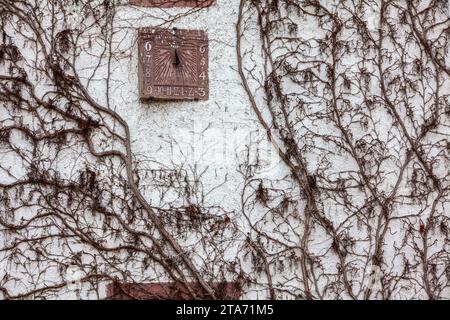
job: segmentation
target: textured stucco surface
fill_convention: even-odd
[[[220,205],[224,210],[235,213],[238,222],[241,208],[241,192],[243,188],[243,177],[238,171],[239,164],[244,162],[249,147],[251,161],[255,162],[257,156],[261,164],[260,175],[275,178],[286,173],[286,169],[281,163],[276,151],[272,148],[251,109],[237,69],[236,38],[236,23],[239,0],[218,0],[214,5],[178,19],[172,24],[162,24],[161,18],[183,13],[186,9],[175,8],[171,9],[144,8],[125,6],[118,10],[116,20],[116,33],[113,38],[112,47],[117,47],[116,52],[123,51],[123,59],[112,62],[109,84],[110,88],[110,107],[116,110],[127,122],[131,130],[132,144],[133,150],[144,168],[185,170],[190,177],[200,176],[203,193],[207,194],[204,205]],[[205,29],[209,36],[209,85],[210,95],[208,101],[186,102],[141,102],[138,93],[138,69],[137,28],[148,26],[176,27],[182,29]],[[93,80],[90,89],[103,105],[107,103],[105,92],[105,76],[108,72],[105,65],[103,71],[96,72],[97,86]],[[141,185],[148,187],[146,195],[154,204],[161,204],[157,193],[151,192],[155,177],[149,176],[141,180]],[[233,259],[238,255],[237,248],[228,248],[228,258]],[[245,297],[252,298],[265,298],[265,293],[261,296],[256,292],[250,292]],[[247,45],[258,46],[258,38],[254,37],[255,42]],[[171,197],[167,195],[165,199],[177,201],[176,196]],[[246,35],[251,39],[251,29]]]
[[[139,7],[123,4],[118,7],[114,18],[113,33],[109,46],[105,47],[100,35],[93,29],[92,34],[80,40],[81,46],[80,55],[76,61],[75,69],[90,94],[101,105],[114,110],[127,122],[131,131],[132,146],[139,168],[186,171],[191,180],[197,178],[201,185],[201,193],[205,196],[203,205],[219,205],[226,211],[239,215],[243,179],[238,170],[239,163],[245,160],[247,148],[250,148],[250,157],[255,160],[257,147],[264,163],[262,169],[268,177],[284,171],[283,167],[279,165],[279,159],[259,127],[249,105],[237,71],[236,38],[235,27],[239,0],[217,0],[211,7],[190,11],[186,8],[174,8],[168,9]],[[143,102],[139,99],[138,86],[138,51],[137,44],[138,28],[150,26],[186,29],[205,29],[209,36],[209,101],[185,102]],[[160,205],[172,201],[181,201],[174,195],[167,194],[163,202],[151,186],[158,181],[153,175],[142,177],[140,184],[151,204]],[[83,166],[83,160],[72,154],[55,165],[57,169],[68,174]],[[76,28],[83,20],[83,16],[73,8],[67,7],[68,19],[60,28]],[[18,179],[28,173],[10,154],[3,154],[1,160],[11,162],[11,169]],[[35,54],[29,46],[17,39],[16,45],[20,47],[27,61],[35,61]],[[58,298],[77,298],[76,288],[67,288],[67,292],[58,294]],[[42,95],[48,88],[45,81],[38,81],[37,92]],[[47,281],[58,278],[59,271],[48,269]],[[230,247],[227,252],[230,260],[237,256],[236,248]],[[68,282],[72,276],[77,278],[77,271],[69,268],[67,272]],[[23,284],[18,283],[13,291],[27,290]],[[110,60],[103,54],[110,50],[114,58]],[[106,294],[106,288],[101,283],[99,292]],[[135,274],[140,275],[141,269],[136,266]],[[50,26],[52,22],[44,17],[44,22]],[[99,296],[86,296],[83,298],[103,298]],[[5,183],[10,182],[7,177],[2,177]],[[22,145],[23,149],[30,149],[30,146]],[[12,268],[0,265],[0,269]],[[172,22],[166,23],[174,17]]]
[[[113,38],[117,45],[130,51],[123,54],[128,57],[111,65],[111,107],[117,110],[129,124],[133,140],[133,150],[144,158],[157,160],[170,167],[173,161],[175,167],[183,166],[187,171],[195,165],[200,172],[207,168],[203,182],[212,186],[221,182],[226,173],[228,182],[217,192],[217,196],[224,199],[220,202],[231,209],[235,209],[238,195],[235,191],[239,188],[240,178],[236,172],[238,156],[244,151],[250,140],[257,141],[262,134],[258,130],[256,119],[252,113],[236,70],[237,62],[235,45],[236,39],[235,26],[239,1],[219,0],[212,6],[177,20],[171,27],[207,30],[209,37],[209,63],[210,97],[208,101],[188,102],[141,102],[138,96],[136,27],[160,25],[161,21],[150,16],[157,16],[182,12],[187,9],[168,9],[167,11],[155,8],[122,7],[117,13],[117,24],[126,27]],[[100,82],[104,79],[104,75],[100,71],[97,75]],[[271,147],[265,144],[261,147],[266,149]],[[98,97],[105,96],[99,91]]]
[[[90,93],[101,105],[114,110],[127,122],[131,131],[132,147],[138,169],[155,170],[156,174],[142,175],[139,184],[151,205],[165,207],[175,204],[181,207],[185,205],[175,192],[168,192],[162,197],[160,191],[153,186],[159,183],[160,169],[167,175],[173,170],[187,172],[191,184],[196,185],[198,192],[192,202],[201,202],[205,206],[218,206],[231,215],[240,232],[235,246],[228,246],[224,260],[240,260],[245,273],[253,274],[255,269],[252,262],[243,258],[238,246],[245,242],[247,234],[256,238],[257,232],[252,233],[249,224],[260,224],[261,230],[278,239],[288,239],[287,243],[299,244],[303,228],[304,202],[300,191],[293,187],[289,177],[290,171],[281,161],[273,147],[268,141],[252,109],[237,70],[236,37],[236,24],[239,0],[216,0],[212,6],[186,14],[189,9],[183,8],[168,9],[136,7],[125,4],[117,7],[110,47],[105,48],[100,35],[93,32],[92,37],[84,39],[86,48],[77,61],[76,70]],[[209,36],[209,101],[141,102],[138,91],[138,51],[137,44],[138,28],[148,26],[206,30]],[[251,221],[246,221],[243,202],[245,182],[239,168],[248,155],[250,164],[258,163],[256,178],[267,178],[276,190],[290,192],[293,199],[300,199],[288,221],[293,224],[282,223],[276,227],[276,221],[265,223],[263,218],[267,208],[257,203],[247,211]],[[310,172],[314,173],[325,161],[330,161],[330,166],[325,172],[334,179],[354,171],[357,166],[350,154],[335,152],[329,143],[318,140],[316,147],[304,154]],[[244,48],[244,69],[253,69],[255,78],[248,80],[257,102],[264,106],[261,82],[263,77],[259,69],[264,63],[261,56],[260,34],[251,21],[246,21]],[[380,140],[386,143],[385,152],[397,159],[396,153],[403,145],[395,138],[397,132],[386,112],[377,112],[373,113],[374,127]],[[310,236],[310,251],[317,255],[324,253],[322,268],[332,274],[339,264],[336,254],[325,255],[332,245],[332,240],[317,227]],[[352,236],[364,239],[364,231],[349,218],[339,202],[328,199],[324,201],[324,215],[336,225],[347,224]],[[337,126],[323,121],[314,121],[302,115],[299,136],[307,138],[301,144],[308,145],[306,130],[340,136]],[[288,280],[289,272],[298,273],[298,265],[284,272],[278,272],[289,262],[283,256],[272,264],[274,281],[285,278],[284,286],[299,288],[298,279]],[[324,36],[323,29],[312,19],[300,19],[298,35],[305,39]],[[397,174],[393,162],[383,161],[383,169],[389,174],[375,186],[382,191],[393,189]],[[398,236],[393,233],[386,236],[385,257],[392,261],[392,268],[403,269],[402,262],[396,261],[394,246]],[[349,54],[340,62],[340,68],[351,74],[357,73],[360,56]],[[28,173],[10,154],[0,155],[1,161],[11,161],[11,170],[18,178]],[[368,195],[353,188],[351,196],[352,204],[363,209]],[[370,266],[356,266],[353,278],[367,283],[371,280],[363,274],[371,271]],[[412,214],[421,208],[414,205],[396,204],[395,214]],[[137,282],[146,276],[138,262],[131,266],[126,266]],[[285,89],[311,101],[306,87],[285,85]],[[267,290],[251,287],[244,298],[267,298]],[[63,172],[83,165],[69,163],[74,156],[68,155],[66,160],[55,165]],[[84,17],[74,10],[67,22],[69,28],[77,26]],[[319,93],[314,108],[304,112],[322,111],[327,107]],[[377,16],[373,14],[367,17],[370,31],[376,35]],[[74,288],[69,287],[66,294],[60,294],[57,298],[77,298]],[[99,297],[91,293],[83,298],[103,298],[107,288],[101,284]],[[369,92],[379,94],[379,82],[372,80]],[[195,239],[182,239],[184,247],[194,248]],[[355,108],[363,104],[357,94],[350,99]],[[104,55],[97,66],[98,58],[109,49],[114,57],[110,61]],[[201,257],[209,252],[196,252],[196,265],[202,265]],[[395,232],[405,227],[394,221],[390,226]],[[364,130],[355,130],[355,140],[364,138]],[[440,165],[439,175],[448,173],[448,164]],[[278,249],[268,241],[263,244],[268,251]],[[406,178],[405,185],[400,186],[401,192],[409,192]],[[1,265],[2,255],[0,251],[0,280],[5,266]],[[17,145],[25,150],[32,148],[25,143]],[[77,277],[77,270],[69,271],[67,275]],[[362,240],[357,250],[366,251]],[[266,281],[264,274],[257,274],[262,283]],[[2,182],[10,182],[11,178],[0,176]],[[448,212],[448,201],[442,207],[443,212]],[[34,57],[31,50],[27,59],[32,61]],[[26,52],[26,44],[17,44]],[[343,31],[343,37],[353,37]],[[416,112],[422,107],[419,100]],[[443,88],[450,86],[447,79]],[[411,294],[398,296],[412,298]],[[332,2],[320,1],[331,6]],[[24,289],[17,284],[17,291]],[[400,152],[397,160],[403,160]],[[276,53],[283,54],[281,48]],[[415,252],[407,250],[413,256]]]

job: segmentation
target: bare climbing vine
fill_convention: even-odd
[[[130,127],[111,103],[115,79],[110,78],[115,62],[131,58],[134,49],[119,46],[121,32],[134,27],[118,23],[117,14],[127,1],[50,0],[46,1],[0,0],[0,299],[55,299],[69,290],[67,274],[75,268],[80,275],[79,297],[105,299],[105,286],[114,282],[122,297],[143,298],[130,284],[169,283],[186,298],[228,298],[231,291],[273,299],[386,299],[403,298],[442,299],[450,297],[449,174],[450,61],[449,48],[450,23],[448,1],[382,0],[236,0],[236,47],[238,72],[248,103],[280,162],[275,173],[263,170],[262,158],[252,156],[250,146],[235,167],[242,180],[238,206],[232,210],[210,200],[203,173],[194,166],[175,166],[167,159],[149,159],[135,152]],[[175,15],[166,13],[154,17],[165,27],[203,8],[193,7]],[[148,291],[145,298],[162,298],[160,290]],[[227,181],[217,181],[217,190]]]
[[[441,299],[449,297],[450,255],[448,227],[449,211],[449,47],[450,23],[448,1],[297,1],[285,0],[249,1],[241,0],[237,27],[237,49],[240,75],[251,105],[261,125],[289,171],[282,180],[291,182],[291,189],[279,188],[280,182],[243,171],[247,181],[244,192],[250,195],[244,198],[243,214],[248,216],[258,247],[253,250],[267,277],[267,288],[272,296],[285,296],[306,299],[383,299],[406,298]],[[256,205],[265,207],[264,224],[251,220],[251,212]],[[289,271],[282,272],[289,264]]]
[[[2,43],[0,47],[1,150],[0,217],[1,232],[0,257],[5,270],[0,281],[0,291],[4,298],[48,298],[58,295],[67,285],[67,272],[77,267],[82,276],[81,283],[88,296],[102,297],[104,290],[98,286],[103,282],[131,283],[174,282],[192,298],[221,298],[221,293],[211,284],[225,279],[227,269],[213,267],[227,243],[225,229],[229,218],[223,209],[203,205],[204,193],[199,174],[182,168],[171,168],[167,162],[156,170],[147,168],[145,159],[138,160],[132,150],[132,138],[128,124],[110,105],[110,64],[124,53],[113,51],[112,40],[119,27],[115,25],[115,14],[121,3],[114,1],[53,0],[49,1],[19,1],[1,0],[0,5],[0,21],[2,28]],[[109,70],[103,85],[105,97],[102,104],[93,92],[97,71],[105,67]],[[150,193],[161,197],[151,200],[140,180],[150,178],[156,187]],[[81,68],[83,59],[93,59],[88,76]],[[177,201],[166,201],[163,196],[176,192]],[[207,263],[193,262],[208,251]],[[214,224],[217,230],[213,235],[204,231]],[[70,26],[70,20],[76,16],[84,19]],[[173,16],[162,24],[170,24],[179,17]]]

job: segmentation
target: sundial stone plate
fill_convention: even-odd
[[[169,100],[207,100],[209,96],[208,61],[208,37],[206,32],[201,30],[166,29],[149,27],[140,29],[138,42],[139,48],[139,77],[140,99]]]

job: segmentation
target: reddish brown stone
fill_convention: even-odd
[[[202,8],[210,6],[215,0],[129,0],[129,3],[133,5],[149,7],[158,7],[162,8],[177,7],[200,7]]]
[[[207,100],[209,96],[208,61],[208,37],[206,32],[201,30],[192,30],[149,28],[141,28],[139,32],[139,81],[140,95],[141,99],[172,100]]]
[[[197,7],[202,8],[209,7],[215,0],[129,0],[129,3],[136,6],[149,7],[167,8],[178,7],[193,7],[193,8]]]
[[[139,284],[123,283],[112,283],[107,286],[107,299],[116,300],[131,300],[135,299],[142,300],[189,300],[193,298],[184,285],[180,283],[143,283]],[[231,282],[225,283],[213,283],[209,285],[213,288],[218,299],[229,300],[239,299],[242,294],[241,288],[237,283]],[[189,285],[199,298],[210,299],[202,287],[197,283],[189,283]]]

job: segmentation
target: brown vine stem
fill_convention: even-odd
[[[293,175],[298,182],[303,181],[307,181],[307,172],[304,164],[299,163],[300,170],[298,170],[278,144],[272,135],[270,125],[265,121],[249,86],[244,72],[243,65],[241,47],[241,37],[242,33],[241,28],[245,0],[241,0],[238,13],[238,19],[236,25],[236,45],[238,64],[238,68],[241,80],[250,102],[252,108],[265,131],[269,140],[277,151],[279,155],[284,162],[290,169]],[[306,299],[312,299],[313,297],[309,284],[309,273],[307,265],[307,244],[310,233],[311,218],[311,212],[317,212],[317,209],[313,193],[308,187],[304,189],[307,199],[307,204],[305,210],[305,227],[301,243],[302,252],[301,263],[301,267],[303,276],[304,290]]]
[[[92,143],[86,135],[86,139],[90,150],[95,155],[99,157],[112,157],[117,156],[124,161],[127,174],[127,181],[134,196],[142,206],[148,214],[151,220],[161,235],[174,251],[179,256],[190,272],[212,299],[217,299],[214,291],[208,283],[204,280],[202,275],[190,259],[186,256],[181,247],[171,234],[166,230],[161,221],[141,192],[134,179],[134,175],[133,154],[131,144],[131,136],[128,124],[118,113],[97,103],[91,96],[83,85],[77,74],[75,67],[68,61],[65,62],[73,69],[74,76],[66,76],[55,63],[52,57],[47,52],[44,40],[41,36],[40,27],[38,23],[33,19],[26,19],[27,14],[13,4],[4,3],[9,9],[11,13],[13,13],[33,30],[36,35],[36,37],[42,48],[44,57],[48,64],[61,79],[74,88],[78,88],[84,100],[96,110],[100,112],[108,115],[117,121],[123,127],[125,134],[124,142],[126,151],[124,155],[119,151],[114,150],[102,152],[96,152],[93,147]],[[182,282],[191,294],[196,297],[195,291],[191,288],[187,281]],[[155,240],[155,245],[160,253],[163,254],[163,250]],[[27,80],[19,79],[20,82],[31,85]],[[115,10],[111,6],[108,10]],[[45,36],[45,31],[41,33]],[[4,77],[5,80],[11,80]],[[183,276],[180,270],[180,276]],[[54,79],[56,83],[58,79]]]

